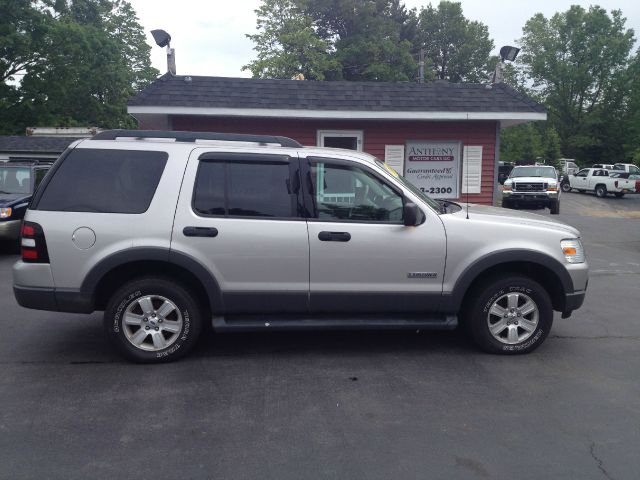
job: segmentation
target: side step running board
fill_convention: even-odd
[[[382,330],[419,329],[450,330],[456,328],[458,324],[458,319],[456,315],[427,316],[423,315],[417,316],[402,316],[396,317],[371,315],[371,316],[362,315],[351,317],[331,317],[327,316],[309,317],[302,317],[267,315],[231,315],[226,317],[220,316],[213,316],[212,321],[213,328],[218,331],[242,331],[275,330],[281,331],[310,329],[311,330]]]

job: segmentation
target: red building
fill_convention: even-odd
[[[467,198],[474,203],[493,204],[496,198],[500,129],[517,124],[546,119],[545,108],[506,85],[456,84],[439,81],[427,84],[370,82],[324,82],[289,80],[176,76],[166,74],[130,100],[127,111],[138,120],[141,129],[157,129],[265,134],[288,136],[307,146],[319,146],[349,148],[370,153],[387,162],[432,196],[438,198]]]

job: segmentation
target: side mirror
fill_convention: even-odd
[[[419,213],[420,211],[417,205],[414,203],[409,202],[404,205],[403,210],[404,226],[417,226],[419,223]]]

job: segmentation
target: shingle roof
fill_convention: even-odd
[[[456,84],[438,81],[424,84],[417,83],[300,81],[290,80],[192,76],[173,76],[166,74],[129,100],[129,106],[149,106],[217,108],[316,110],[345,111],[352,110],[362,111],[443,112],[503,112],[544,113],[546,108],[504,84],[498,84],[490,87],[480,84]]]
[[[61,153],[73,142],[79,138],[75,137],[57,137],[35,136],[0,136],[0,152],[12,152],[16,153],[20,152],[24,153],[28,152],[39,153]]]

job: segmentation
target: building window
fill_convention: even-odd
[[[341,148],[354,150],[358,151],[362,151],[363,139],[363,132],[356,130],[318,130],[317,143],[319,147]]]

